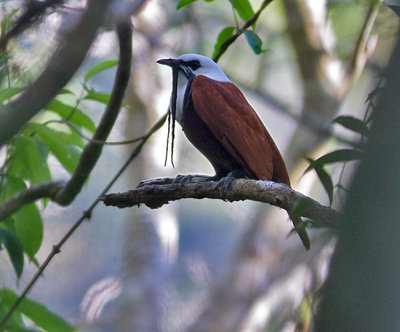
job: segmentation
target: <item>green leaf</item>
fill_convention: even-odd
[[[21,302],[17,309],[19,311],[31,320],[39,327],[45,331],[52,332],[56,331],[59,332],[71,332],[76,330],[69,324],[60,316],[51,311],[46,307],[42,304],[32,300],[28,298],[24,298]],[[17,299],[18,295],[8,288],[0,289],[0,302],[4,303],[10,307]]]
[[[6,189],[6,199],[9,199],[10,197],[18,192],[27,188],[27,186],[23,180],[19,178],[12,176],[7,176]]]
[[[59,95],[66,94],[75,95],[71,90],[64,88],[63,88],[56,94]]]
[[[78,147],[83,149],[85,146],[85,144],[80,134],[76,132],[75,128],[69,127],[69,133],[65,132],[59,132],[60,134],[63,138],[68,144],[74,145]]]
[[[29,329],[25,327],[24,322],[23,322],[21,313],[20,313],[17,308],[11,316],[7,322],[5,327],[5,331],[20,332],[35,332],[36,330]],[[5,317],[5,316],[8,312],[9,311],[12,304],[8,304],[1,295],[3,293],[3,289],[0,289],[0,317]]]
[[[67,120],[75,124],[80,127],[83,127],[87,129],[92,132],[94,132],[96,128],[91,118],[84,113],[79,109],[73,106],[64,103],[54,98],[45,108],[45,109],[59,114],[62,118]]]
[[[117,65],[118,64],[118,60],[105,60],[97,64],[88,71],[84,77],[84,83],[85,83],[93,76],[105,70],[113,67]]]
[[[245,30],[244,33],[247,39],[248,43],[251,47],[256,55],[264,52],[266,51],[262,49],[262,41],[254,31],[249,30]]]
[[[10,155],[11,157],[9,161],[8,170],[7,175],[10,176],[21,179],[30,179],[30,174],[29,169],[30,168],[26,167],[27,163],[27,157],[25,149],[24,138],[21,136],[16,136],[14,141],[10,150]]]
[[[180,0],[177,6],[177,9],[180,9],[198,0]]]
[[[214,46],[214,51],[212,57],[214,57],[218,52],[223,43],[233,35],[235,28],[233,27],[226,27],[218,35],[216,44]]]
[[[79,161],[80,155],[80,151],[74,146],[67,143],[62,134],[58,131],[41,124],[32,122],[28,124],[29,128],[38,133],[42,139],[44,143],[48,146],[50,150],[62,165],[68,172],[73,173]]]
[[[23,252],[23,248],[21,243],[18,238],[14,233],[7,229],[0,227],[0,237],[1,241],[4,245],[8,253],[11,262],[13,266],[18,278],[21,276],[23,269],[24,261]]]
[[[11,88],[7,88],[0,91],[0,102],[4,102],[4,101],[9,99],[23,91],[25,89],[22,87],[9,87]]]
[[[97,101],[104,104],[108,104],[110,98],[110,94],[108,93],[103,93],[97,92],[93,90],[88,90],[88,94],[84,97],[84,99]]]
[[[328,222],[320,220],[307,219],[305,222],[307,223],[307,227],[310,228],[319,228],[319,229],[323,228],[330,229],[336,231],[337,229],[336,224],[331,222]]]
[[[19,135],[14,142],[14,149],[10,163],[9,174],[29,181],[34,184],[51,180],[51,176],[47,161],[47,156],[43,158],[41,152],[40,154],[37,140],[32,137],[24,135]]]
[[[351,116],[339,116],[332,121],[340,124],[346,128],[361,134],[368,137],[369,133],[369,129],[365,123],[361,120]]]
[[[229,1],[233,4],[232,5],[238,13],[241,18],[245,21],[246,21],[251,18],[254,14],[254,12],[250,3],[248,0],[231,0]]]
[[[44,305],[32,300],[28,299],[24,299],[21,304],[20,307],[21,312],[35,323],[39,327],[46,331],[53,332],[51,331],[64,332],[71,332],[75,330],[69,323],[60,316],[53,312],[47,309]]]
[[[40,143],[37,142],[37,140],[31,137],[26,137],[26,141],[27,165],[29,169],[31,183],[35,184],[51,180],[51,176],[49,168],[47,162],[47,158],[45,158],[40,154],[38,146]]]
[[[334,188],[332,180],[329,174],[321,167],[316,167],[315,170],[324,188],[328,195],[330,203],[330,205],[332,205],[333,199],[333,192]]]
[[[311,207],[312,203],[309,199],[303,198],[299,198],[289,212],[290,217],[291,219],[295,218],[300,217]]]
[[[358,150],[354,149],[340,149],[327,154],[321,157],[314,161],[309,159],[308,159],[310,162],[310,166],[305,170],[304,174],[313,169],[322,167],[324,165],[332,163],[341,162],[353,161],[362,159],[363,155],[363,151]]]
[[[15,224],[15,228],[16,234],[22,244],[24,250],[27,254],[32,261],[35,255],[40,248],[43,238],[43,225],[41,217],[38,209],[34,203],[32,203],[23,207],[14,214]]]

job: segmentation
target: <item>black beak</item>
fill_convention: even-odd
[[[181,61],[181,60],[176,59],[172,58],[167,58],[169,59],[161,59],[157,61],[156,62],[160,64],[169,66],[173,68],[176,67],[174,68],[178,67]]]

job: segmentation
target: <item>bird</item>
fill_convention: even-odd
[[[215,175],[209,179],[225,181],[223,187],[226,191],[234,178],[245,178],[259,180],[269,180],[291,186],[287,169],[284,161],[274,141],[261,120],[238,87],[232,83],[220,67],[210,58],[197,54],[184,54],[176,58],[159,59],[157,63],[171,67],[173,72],[172,95],[171,93],[169,119],[172,123],[172,138],[171,157],[173,153],[174,125],[177,120],[187,138],[209,161],[215,170]],[[305,249],[310,250],[310,240],[304,227],[295,227],[302,222],[301,217],[293,217],[292,221]]]

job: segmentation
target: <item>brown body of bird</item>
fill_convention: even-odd
[[[275,143],[257,114],[248,102],[241,91],[230,81],[216,63],[207,57],[195,54],[186,54],[174,59],[162,59],[157,62],[173,67],[173,90],[171,98],[172,121],[176,120],[180,123],[187,138],[210,162],[215,170],[216,174],[212,179],[219,179],[230,176],[261,180],[270,180],[290,186],[290,179],[283,159]],[[305,228],[296,229],[306,249],[310,249],[310,242]],[[301,223],[301,218],[297,217],[291,219],[295,226]]]

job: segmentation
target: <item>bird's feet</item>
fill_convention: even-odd
[[[234,179],[244,178],[245,174],[243,169],[236,169],[227,174],[226,177],[221,178],[218,182],[217,184],[217,188],[221,187],[221,196],[222,200],[226,200],[229,188],[231,184]]]

